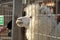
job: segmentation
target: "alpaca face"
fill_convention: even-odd
[[[25,27],[29,25],[30,19],[31,18],[24,16],[26,17],[19,17],[16,22],[16,24],[20,27]]]

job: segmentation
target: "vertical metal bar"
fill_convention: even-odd
[[[17,23],[15,23],[17,18],[22,16],[22,0],[13,0],[13,16],[12,20],[13,18],[12,23],[13,26],[12,27],[13,32],[12,30],[12,40],[22,40],[23,39],[21,33],[21,28],[18,28],[16,24]]]
[[[14,36],[13,35],[14,23],[14,4],[15,0],[12,0],[13,3],[11,4],[13,5],[12,9],[12,13],[11,16],[12,14],[12,18],[11,21],[12,19],[12,24],[11,35],[11,40],[13,40]]]
[[[57,18],[58,12],[58,1],[60,0],[56,0],[56,16]],[[55,36],[57,36],[57,33],[56,33],[58,29],[56,27],[58,26],[55,27],[56,32],[55,30]],[[58,24],[56,23],[56,26]],[[59,39],[54,39],[57,40]],[[57,19],[56,20],[57,23]]]

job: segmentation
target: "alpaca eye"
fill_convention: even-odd
[[[26,12],[24,10],[22,13],[22,16],[26,16]]]
[[[29,17],[32,18],[32,16]]]

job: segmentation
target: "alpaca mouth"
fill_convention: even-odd
[[[18,24],[23,24],[23,22],[18,22]]]

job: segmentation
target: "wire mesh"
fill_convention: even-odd
[[[31,24],[30,25],[31,25],[31,29],[29,31],[31,31],[31,35],[30,36],[29,35],[26,35],[30,37],[30,39],[29,38],[27,38],[28,40],[60,40],[60,36],[59,36],[59,29],[58,29],[57,19],[56,19],[57,15],[60,15],[58,14],[58,0],[27,0],[27,2],[26,2],[27,4],[24,4],[27,5],[27,7],[31,6],[30,9],[29,8],[27,9],[28,11],[29,16],[31,16],[34,17],[31,20],[34,18],[34,21],[31,21]],[[52,9],[48,11],[47,15],[46,13],[44,14],[44,13],[39,12],[40,14],[37,13],[38,9],[36,4],[39,4],[39,2],[45,3],[45,6],[47,6],[49,9]],[[45,10],[48,10],[48,9],[45,9]],[[35,9],[33,10],[33,8]],[[43,10],[42,12],[44,12]],[[51,11],[53,12],[51,13]],[[42,5],[40,4],[40,5]],[[36,6],[34,7],[34,6]],[[34,11],[34,10],[36,10]],[[29,14],[29,13],[31,13]],[[33,13],[35,13],[33,14]],[[32,14],[30,15],[30,14]],[[51,15],[49,16],[49,15]],[[30,26],[29,27],[30,28]],[[37,9],[36,8],[37,8]],[[40,10],[41,11],[41,10]],[[27,15],[27,14],[26,14]],[[60,25],[60,24],[59,24]]]
[[[1,15],[4,16],[4,20],[2,21],[4,21],[4,25],[0,25],[0,30],[2,26],[2,29],[0,33],[0,40],[11,40],[11,37],[8,36],[9,30],[7,27],[8,23],[12,20],[12,16],[13,12],[12,14],[13,6],[12,1],[14,0],[8,0],[10,1],[6,0],[1,0],[0,3],[1,1],[0,6],[0,17]]]

